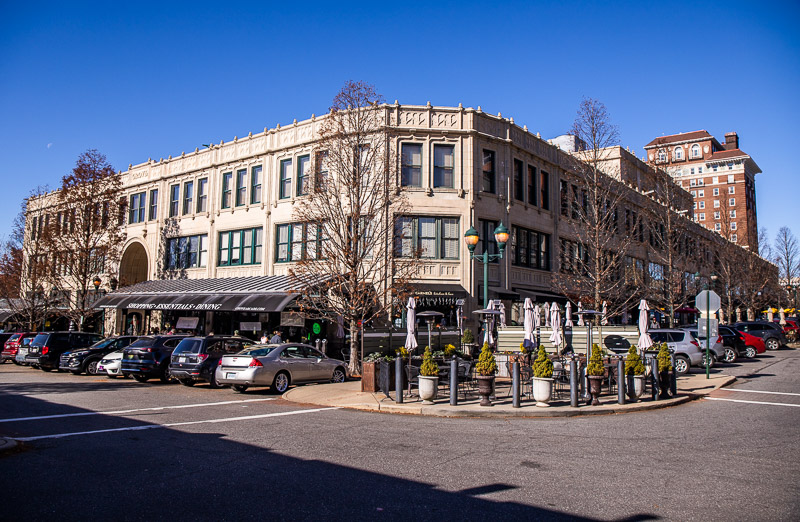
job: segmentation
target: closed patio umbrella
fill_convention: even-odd
[[[533,311],[533,327],[536,333],[536,341],[535,339],[536,348],[537,350],[540,343],[541,314],[541,310],[538,304],[535,304]]]
[[[532,302],[530,298],[525,298],[524,305],[524,319],[523,323],[524,329],[524,340],[528,340],[534,343],[534,337],[533,333],[534,329],[534,307]]]
[[[755,315],[753,310],[751,309],[753,308],[749,308],[748,307],[747,312],[748,321],[754,321],[755,319]]]
[[[725,321],[724,309],[720,308],[719,311],[719,322],[724,325]]]
[[[578,322],[578,326],[584,326],[584,320],[583,315],[580,314],[583,310],[583,309],[581,301],[579,301],[577,305]]]
[[[416,307],[416,303],[414,298],[410,296],[407,306],[407,335],[405,343],[405,348],[410,352],[416,349],[418,345],[417,341],[415,337],[416,315],[415,309]]]
[[[559,353],[559,348],[563,341],[560,328],[560,312],[557,303],[553,302],[550,309],[550,313],[552,332],[549,339],[555,347],[555,354]]]
[[[779,313],[779,323],[781,326],[785,326],[786,325],[785,312],[783,308],[780,308]]]
[[[742,318],[742,312],[740,307],[737,307],[736,310],[736,320],[737,322],[741,322]]]
[[[767,319],[769,323],[773,322],[774,318],[773,308],[771,307],[770,307],[767,313]]]
[[[573,322],[571,317],[572,313],[571,304],[570,302],[567,302],[565,309],[565,320],[564,327],[573,328]]]
[[[639,334],[637,345],[640,350],[645,350],[651,348],[654,344],[647,332],[648,328],[648,312],[649,308],[646,302],[646,300],[642,299],[639,306],[640,311],[638,324]]]
[[[601,325],[605,326],[609,324],[608,322],[607,313],[607,302],[603,300],[602,307],[602,314]]]
[[[545,316],[545,327],[550,327],[551,325],[550,320],[551,322],[550,311],[551,307],[546,302],[544,306]]]

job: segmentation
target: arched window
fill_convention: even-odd
[[[699,158],[701,155],[700,151],[700,147],[698,144],[694,144],[691,148],[691,157],[694,158]]]
[[[682,160],[683,158],[683,148],[679,146],[675,147],[673,155],[674,160]]]
[[[667,157],[665,152],[663,149],[658,151],[658,161],[661,162],[665,162],[667,161]]]

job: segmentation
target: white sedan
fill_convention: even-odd
[[[97,373],[101,375],[106,373],[109,378],[115,378],[118,376],[124,376],[121,372],[121,363],[123,355],[123,350],[118,350],[105,355],[101,361],[97,364]]]

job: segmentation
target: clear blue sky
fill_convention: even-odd
[[[4,205],[0,206],[0,235],[7,235],[20,201],[37,183],[56,187],[82,151],[93,147],[106,154],[116,169],[194,149],[202,144],[224,140],[325,112],[338,89],[349,78],[373,83],[388,101],[415,104],[482,106],[485,111],[503,114],[549,138],[567,131],[583,96],[604,101],[621,132],[621,143],[643,156],[643,145],[658,135],[705,129],[722,140],[725,132],[738,131],[741,146],[764,170],[757,178],[758,220],[772,233],[785,224],[800,233],[796,220],[799,182],[797,157],[800,114],[800,4],[796,2],[561,2],[444,2],[432,6],[425,2],[347,4],[343,2],[97,2],[28,2],[0,3],[0,175],[4,188]]]

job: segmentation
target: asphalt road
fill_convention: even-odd
[[[1,520],[134,520],[357,519],[484,520],[491,516],[517,519],[684,520],[800,520],[800,350],[780,350],[750,361],[718,368],[741,379],[732,388],[682,406],[633,414],[552,419],[448,419],[359,412],[297,405],[260,391],[242,394],[200,386],[194,388],[38,371],[6,364],[0,366],[0,435],[24,441],[16,449],[0,455]]]

